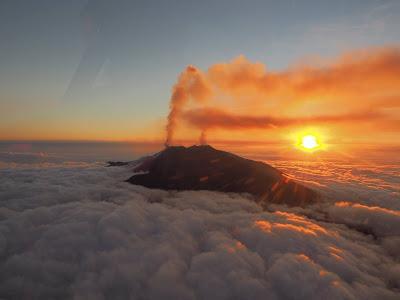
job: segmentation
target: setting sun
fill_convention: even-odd
[[[319,144],[316,137],[312,135],[307,135],[302,137],[301,146],[307,149],[314,149],[318,147],[319,145]]]
[[[299,149],[303,151],[309,152],[313,152],[317,150],[319,150],[323,148],[322,138],[320,132],[318,135],[315,130],[305,130],[296,134],[295,135],[296,142],[295,146]]]

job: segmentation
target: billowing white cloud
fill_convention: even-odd
[[[380,237],[393,236],[400,236],[400,211],[383,208],[375,206],[368,206],[366,205],[342,201],[340,202],[336,202],[333,206],[329,207],[328,214],[334,221],[357,227],[359,227],[371,230],[373,234]]]
[[[263,211],[245,195],[229,194],[202,191],[192,192],[171,192],[148,189],[123,182],[130,174],[129,168],[109,168],[88,165],[79,166],[26,169],[0,169],[0,298],[74,299],[399,299],[400,275],[398,260],[394,255],[399,236],[397,229],[390,232],[379,226],[379,218],[391,222],[398,220],[388,218],[384,211],[379,211],[374,221],[365,216],[369,208],[353,206],[320,208],[330,215],[330,220],[318,221],[304,217],[299,212]],[[379,236],[378,240],[348,227],[346,218],[351,213],[346,211],[338,224],[331,223],[340,213],[334,209],[346,209],[358,211],[352,219],[369,220]]]

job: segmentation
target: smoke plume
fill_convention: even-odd
[[[209,88],[202,72],[195,67],[189,65],[180,75],[178,81],[173,88],[170,104],[170,111],[168,117],[168,123],[166,128],[167,134],[165,145],[168,146],[171,144],[175,130],[177,125],[177,121],[185,106],[190,99],[196,102],[201,102],[206,99],[209,95]]]

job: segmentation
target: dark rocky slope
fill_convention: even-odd
[[[192,146],[187,148],[182,146],[168,147],[161,152],[146,159],[134,168],[135,172],[142,172],[131,177],[127,181],[133,184],[145,186],[151,188],[170,190],[206,190],[226,192],[247,193],[254,195],[257,202],[264,206],[270,203],[281,204],[292,206],[304,206],[318,202],[318,194],[312,190],[286,177],[283,173],[269,165],[262,162],[249,160],[227,152],[217,150],[206,144],[205,146]]]

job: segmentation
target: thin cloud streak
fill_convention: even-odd
[[[241,115],[235,115],[219,109],[205,108],[201,109],[188,110],[183,115],[183,119],[191,125],[197,128],[204,130],[212,128],[239,129],[271,128],[302,125],[311,125],[328,123],[355,122],[370,121],[375,119],[385,119],[384,115],[378,112],[368,112],[352,113],[340,115],[323,115],[311,117],[288,118],[267,116]]]

